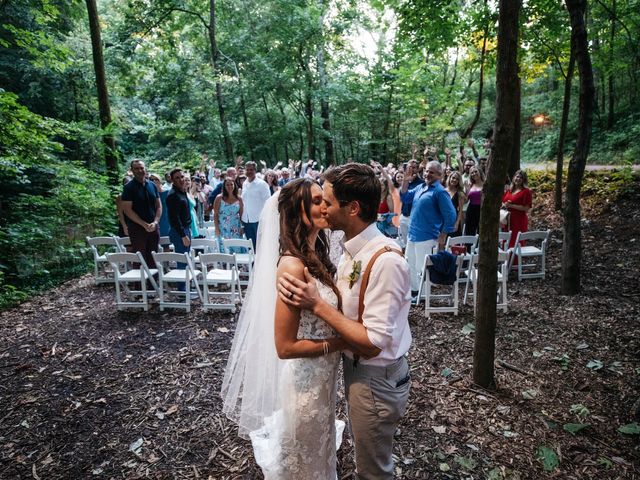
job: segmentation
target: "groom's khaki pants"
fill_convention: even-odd
[[[386,367],[359,364],[354,366],[353,360],[343,355],[343,366],[350,430],[355,443],[356,476],[357,480],[393,480],[394,467],[392,458],[393,436],[397,425],[405,411],[410,390],[409,369],[406,357],[402,357]]]

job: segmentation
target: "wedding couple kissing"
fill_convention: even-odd
[[[342,361],[350,432],[355,444],[356,476],[360,479],[393,479],[392,443],[396,427],[406,408],[411,383],[406,355],[411,343],[408,315],[411,300],[409,268],[396,244],[377,230],[376,222],[381,195],[380,182],[371,168],[362,164],[350,163],[327,170],[322,187],[311,179],[298,179],[290,182],[266,203],[259,223],[258,242],[253,275],[238,322],[222,386],[223,410],[239,426],[239,435],[251,440],[256,461],[268,480],[337,479],[337,452],[345,423],[335,420],[338,365]],[[343,252],[337,269],[331,261],[327,233],[329,229],[344,231]]]

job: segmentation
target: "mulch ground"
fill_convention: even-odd
[[[395,448],[397,479],[640,478],[640,435],[620,433],[619,428],[637,421],[640,375],[639,292],[640,195],[633,193],[611,204],[585,204],[583,292],[575,297],[559,296],[561,248],[560,218],[550,207],[550,195],[538,195],[532,217],[533,228],[552,228],[547,279],[509,282],[509,312],[498,316],[496,339],[496,391],[486,391],[472,384],[473,312],[467,305],[459,316],[440,314],[426,320],[422,309],[414,308],[410,314],[414,343],[411,351],[412,389],[408,411],[397,432]],[[248,443],[238,438],[233,424],[220,413],[219,389],[235,326],[233,317],[226,313],[160,313],[116,313],[112,286],[94,286],[90,275],[46,293],[0,315],[0,479],[171,478],[262,479]],[[347,435],[339,453],[340,478],[353,478],[352,445]],[[588,425],[575,433],[566,430],[568,424]],[[344,418],[343,400],[338,413]]]

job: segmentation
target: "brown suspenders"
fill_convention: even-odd
[[[394,252],[403,257],[402,251],[386,245],[377,251],[371,258],[362,276],[362,280],[359,294],[358,317],[358,322],[362,324],[363,323],[364,299],[365,293],[368,285],[369,279],[373,265],[379,256],[384,253],[390,252]],[[354,354],[354,366],[357,366],[359,359],[359,355]]]

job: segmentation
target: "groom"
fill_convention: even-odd
[[[396,427],[405,411],[410,389],[409,368],[406,355],[411,343],[408,316],[411,298],[409,268],[394,242],[380,233],[375,225],[381,192],[380,183],[373,170],[367,165],[350,163],[329,169],[324,175],[323,195],[328,223],[331,229],[344,231],[344,251],[338,270],[337,286],[342,296],[342,312],[334,308],[319,296],[313,279],[305,268],[306,283],[287,274],[278,282],[279,297],[285,302],[296,307],[309,310],[328,324],[352,347],[343,353],[343,367],[350,428],[355,441],[355,455],[357,479],[391,480],[393,476],[392,444]],[[359,299],[363,277],[371,260],[379,252],[384,252],[374,259],[364,294],[364,308],[359,322]]]

